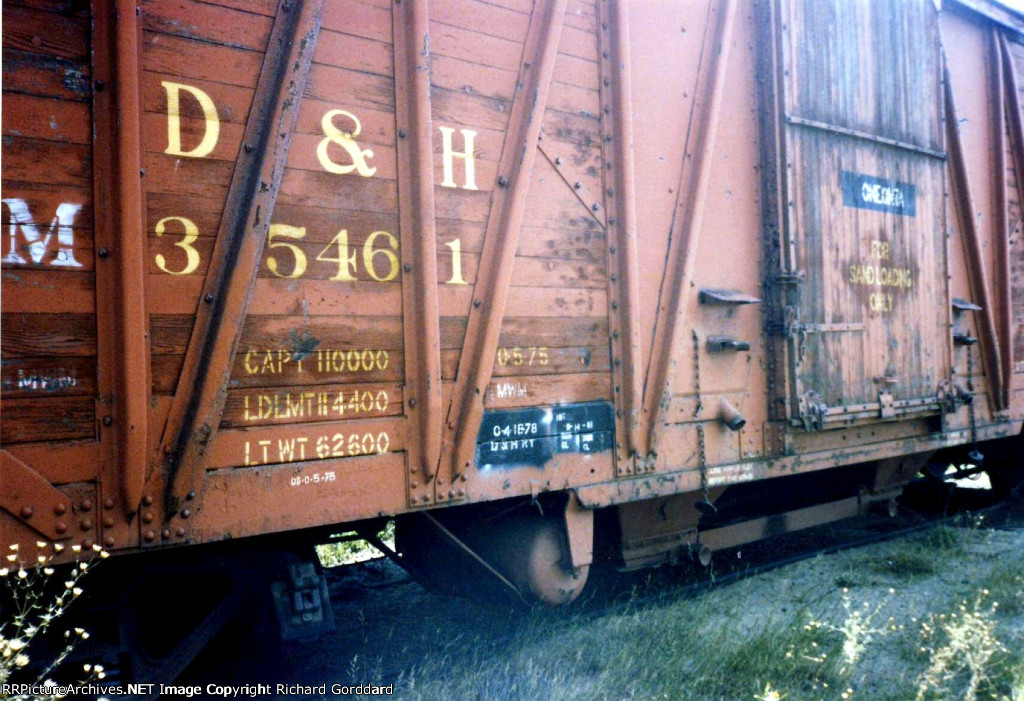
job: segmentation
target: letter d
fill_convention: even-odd
[[[167,93],[168,135],[168,147],[164,152],[171,155],[198,158],[206,156],[212,152],[216,145],[219,135],[219,120],[217,110],[210,96],[196,87],[162,80],[161,84]],[[199,103],[205,117],[205,126],[203,139],[197,147],[189,151],[182,150],[181,139],[180,93],[183,90],[191,94]]]

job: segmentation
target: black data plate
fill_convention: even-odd
[[[513,410],[486,412],[478,435],[477,464],[481,470],[503,467],[524,466],[540,467],[558,453],[594,453],[611,449],[613,441],[614,419],[612,406],[602,401],[544,408],[535,407]]]

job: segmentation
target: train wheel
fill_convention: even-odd
[[[442,593],[462,595],[476,600],[501,601],[510,595],[527,603],[556,606],[570,603],[580,595],[589,573],[589,564],[572,568],[567,536],[562,519],[529,515],[518,515],[491,521],[479,514],[467,519],[451,518],[451,514],[419,514],[399,519],[396,525],[396,541],[404,566],[428,588]]]
[[[483,548],[484,554],[490,554],[497,567],[512,581],[527,600],[553,606],[565,605],[576,599],[586,583],[589,572],[589,565],[571,568],[567,542],[561,522],[555,518],[528,517],[508,522],[501,533]]]

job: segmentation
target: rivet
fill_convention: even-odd
[[[415,398],[410,398],[408,403],[410,408],[415,408],[416,404],[416,402]]]
[[[154,531],[150,530],[144,534],[144,539],[149,542],[153,541],[154,540],[156,536]]]
[[[406,263],[403,267],[404,272],[409,273],[412,271],[412,266]]]
[[[101,92],[105,89],[105,85],[104,81],[100,80],[96,80],[94,83],[94,88],[97,92]]]
[[[62,534],[66,532],[68,528],[67,524],[62,521],[55,524],[55,530],[58,534]]]
[[[94,524],[91,519],[87,518],[82,520],[80,524],[80,528],[84,531],[88,531],[92,529]]]
[[[115,546],[116,542],[113,536],[109,535],[104,538],[104,543],[105,547],[109,548],[113,548]]]
[[[504,176],[499,176],[497,180],[498,185],[501,187],[507,187],[508,183],[508,179]]]
[[[444,482],[445,481],[441,478],[438,478],[436,481],[437,485],[442,486],[443,486]]]
[[[249,143],[245,143],[243,147],[243,150],[247,153],[251,153],[253,150],[253,145]]]
[[[465,496],[465,490],[461,488],[457,490],[457,494],[459,498],[461,498]]]
[[[461,474],[459,477],[460,480],[464,482],[468,480],[468,476],[465,474]]]
[[[188,500],[192,500],[195,498],[195,494],[194,490],[191,490],[187,493],[186,498]]]
[[[140,169],[140,177],[144,177],[145,175],[145,169]]]
[[[162,530],[161,535],[163,539],[169,539],[171,536],[171,531],[166,528]]]
[[[605,51],[602,53],[602,57],[607,59],[608,57],[609,59],[609,52],[607,51]]]
[[[600,210],[600,206],[598,203],[594,203],[592,206],[592,210],[596,212]]]
[[[410,488],[414,489],[418,488],[418,482],[414,481],[411,481],[410,484]]]
[[[80,509],[85,512],[91,511],[92,507],[91,501],[83,500],[80,505]]]
[[[20,512],[21,518],[26,519],[31,518],[34,513],[34,509],[30,506],[23,506]]]
[[[615,224],[617,220],[616,217],[611,217],[608,219],[608,223],[611,224]]]
[[[103,425],[108,427],[112,425],[114,419],[110,416],[104,416],[102,420]]]
[[[615,254],[617,249],[616,248],[614,245],[609,248],[610,253]]]
[[[422,500],[425,504],[426,503],[430,501],[430,496],[425,494],[421,497],[421,502]]]
[[[609,107],[605,107],[604,110],[603,110],[606,115],[610,114],[610,109]]]
[[[143,516],[142,519],[145,523],[150,523],[154,520],[154,516],[152,512],[146,511]]]
[[[58,503],[54,508],[54,515],[60,516],[66,513],[66,506],[62,503]]]
[[[481,300],[474,300],[473,305],[475,306],[474,307],[478,308],[480,307],[482,303]]]
[[[82,543],[84,549],[90,549],[93,547],[94,541],[91,539],[85,539]]]
[[[108,248],[104,247],[100,247],[97,252],[98,257],[101,258],[107,258],[109,254]]]
[[[610,86],[610,79],[608,78],[604,78],[603,82],[604,86]]]
[[[617,302],[614,301],[611,303],[611,307],[613,310],[618,308],[618,306]]]
[[[187,508],[182,510],[181,514],[182,518],[186,518],[186,519],[190,517],[191,513],[190,509]]]
[[[165,445],[163,448],[163,452],[166,454],[170,454],[172,451],[172,447],[169,445]]]
[[[398,134],[399,138],[406,138],[406,131],[402,129],[399,129]]]
[[[212,303],[214,300],[214,295],[211,293],[207,293],[204,298],[205,303]]]
[[[142,500],[143,504],[147,506],[149,506],[153,504],[153,497],[150,495],[145,495]]]
[[[183,527],[179,527],[176,531],[177,536],[180,537],[184,537],[186,534],[186,529]]]
[[[578,190],[582,188],[582,183],[578,181],[574,183],[573,187]]]
[[[114,525],[114,520],[111,516],[106,516],[103,521],[103,526],[106,528],[112,528]]]
[[[555,165],[562,165],[563,161],[564,160],[560,157],[556,157],[555,160]]]

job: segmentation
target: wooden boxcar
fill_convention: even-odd
[[[451,546],[522,594],[558,603],[576,596],[596,553],[622,568],[650,565],[857,513],[874,502],[889,504],[928,461],[985,463],[998,485],[1014,481],[1024,409],[1024,256],[1022,252],[1024,19],[987,0],[618,0],[10,0],[3,3],[2,430],[0,457],[0,547],[42,539],[137,552],[398,517],[400,558],[420,572],[446,572],[442,548]]]

